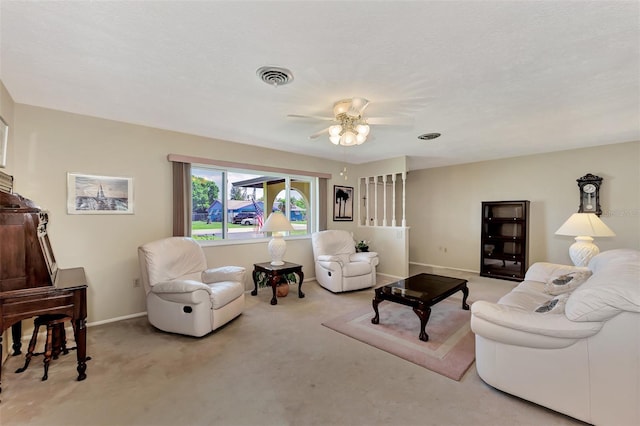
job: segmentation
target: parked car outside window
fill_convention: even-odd
[[[240,212],[234,216],[233,221],[234,224],[250,225],[254,225],[255,223],[256,212]]]

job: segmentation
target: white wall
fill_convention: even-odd
[[[548,261],[571,264],[567,251],[573,241],[573,237],[555,236],[555,232],[570,215],[578,210],[579,194],[576,179],[589,173],[602,177],[603,182],[600,193],[603,212],[601,219],[617,233],[616,237],[596,239],[595,243],[603,250],[615,248],[640,248],[640,142],[631,142],[597,147],[430,169],[411,171],[408,176],[408,219],[411,229],[410,262],[479,271],[480,261],[480,226],[482,201],[531,200],[529,262]]]

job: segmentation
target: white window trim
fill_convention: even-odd
[[[169,161],[189,163],[194,167],[208,168],[221,172],[226,176],[230,172],[241,172],[253,174],[257,172],[265,172],[266,174],[285,178],[286,200],[287,201],[286,214],[290,214],[289,200],[291,188],[291,178],[306,179],[311,178],[309,202],[314,203],[313,214],[307,216],[309,233],[302,235],[289,235],[284,237],[285,240],[295,240],[310,239],[312,234],[317,228],[319,221],[317,217],[319,206],[317,198],[319,184],[318,177],[330,177],[330,174],[308,172],[297,170],[271,167],[269,166],[255,166],[244,163],[239,163],[214,160],[203,158],[169,154],[168,157]],[[255,244],[263,244],[271,239],[270,235],[257,238],[235,239],[224,238],[219,240],[195,240],[202,246],[217,246],[232,245]],[[221,191],[226,194],[226,187],[227,183],[225,178]],[[227,222],[227,207],[223,213],[223,221]],[[193,213],[190,206],[188,209],[190,217]]]

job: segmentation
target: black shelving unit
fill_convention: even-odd
[[[482,202],[481,261],[480,275],[483,276],[518,281],[522,281],[528,267],[529,202],[530,201],[510,201]]]

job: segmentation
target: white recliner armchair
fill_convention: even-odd
[[[315,263],[316,280],[323,287],[333,292],[342,292],[372,287],[376,282],[376,267],[380,261],[376,252],[356,252],[354,240],[349,232],[341,230],[327,230],[318,232],[312,234],[312,245]]]
[[[199,337],[209,333],[241,314],[244,308],[244,285],[245,267],[230,266],[208,269],[205,256],[199,244],[191,238],[181,237],[170,237],[142,245],[138,249],[138,254],[142,281],[145,290],[148,319],[153,326],[164,331]]]

